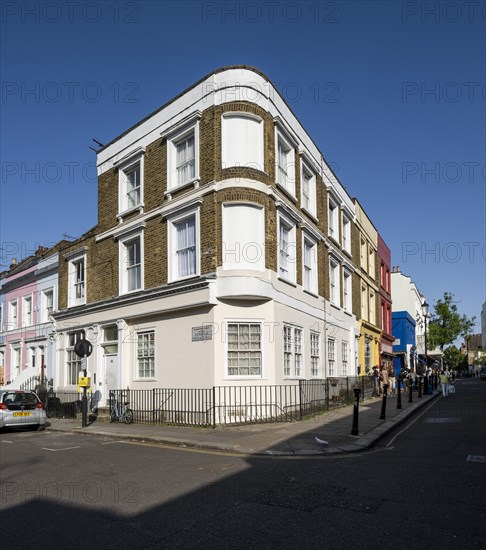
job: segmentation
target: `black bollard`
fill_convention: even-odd
[[[409,378],[409,397],[408,402],[411,403],[413,402],[412,394],[413,388],[413,380]]]
[[[424,376],[424,380],[423,395],[428,395],[429,393],[429,379],[426,373]]]
[[[361,390],[360,388],[354,388],[353,390],[354,394],[353,411],[353,423],[351,433],[351,435],[357,435],[359,434],[358,425],[359,403],[359,399]]]
[[[388,384],[384,384],[383,387],[383,392],[382,405],[380,419],[386,419],[386,409],[387,391],[389,386]]]
[[[397,405],[396,407],[397,409],[401,409],[402,408],[401,403],[401,380],[399,377],[397,380],[398,389],[397,390]]]
[[[418,397],[421,398],[422,398],[422,376],[419,376],[418,379]]]

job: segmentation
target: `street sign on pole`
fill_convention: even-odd
[[[74,351],[82,360],[82,367],[85,379],[87,376],[87,357],[91,355],[93,349],[92,345],[89,341],[85,339],[80,339],[75,345]],[[87,387],[83,385],[82,408],[82,428],[87,427]]]

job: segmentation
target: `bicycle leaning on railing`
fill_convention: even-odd
[[[133,412],[129,407],[128,409],[129,402],[121,403],[116,401],[112,408],[110,412],[110,422],[112,423],[116,421],[119,422],[124,422],[127,424],[131,424],[133,421],[133,416],[134,418]]]

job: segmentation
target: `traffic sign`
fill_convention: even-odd
[[[74,350],[77,355],[82,358],[90,356],[93,348],[91,343],[88,340],[84,339],[80,339],[75,345]]]

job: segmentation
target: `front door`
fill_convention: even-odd
[[[119,389],[118,354],[105,354],[103,357],[103,368],[96,385],[96,391],[93,397],[95,402],[95,406],[109,406],[109,394],[110,390]]]

